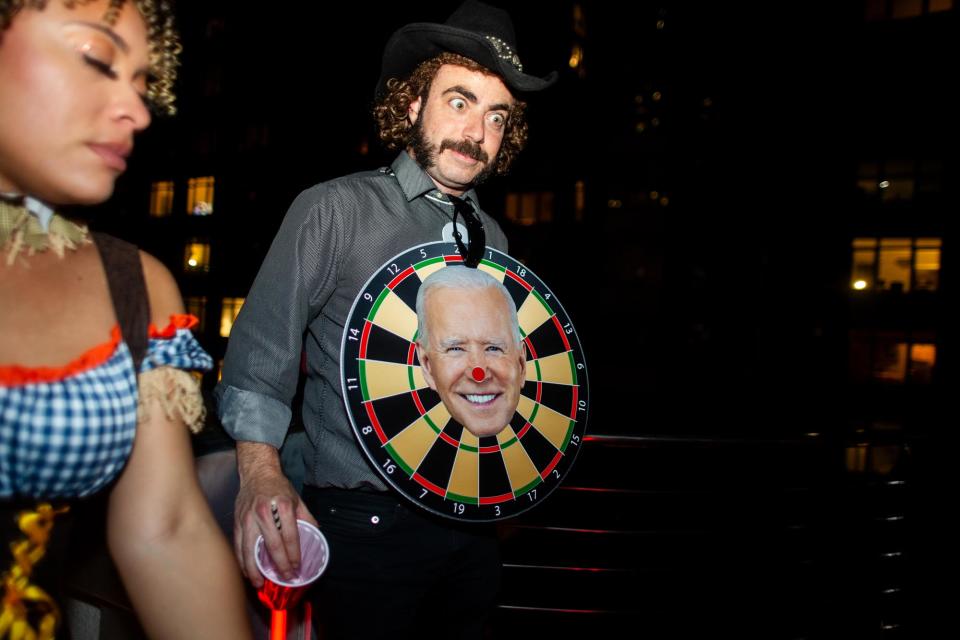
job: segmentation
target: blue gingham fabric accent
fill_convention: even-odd
[[[189,329],[179,329],[174,337],[170,339],[150,339],[147,353],[141,365],[141,373],[163,366],[187,370],[208,371],[213,368],[213,360],[204,350]]]
[[[122,469],[132,449],[137,424],[137,390],[131,355],[125,343],[121,341],[111,357],[100,365],[54,382],[33,383],[10,387],[0,386],[0,497],[29,496],[38,498],[77,497],[92,494],[113,480]],[[212,368],[212,360],[199,345],[189,330],[181,329],[171,339],[150,339],[141,372],[161,366],[206,370]]]

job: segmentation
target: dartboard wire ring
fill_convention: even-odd
[[[433,242],[410,248],[388,261],[369,278],[352,304],[341,345],[341,383],[346,412],[362,450],[384,481],[415,504],[438,515],[461,521],[493,521],[515,516],[535,506],[555,490],[574,462],[586,431],[589,387],[587,369],[579,339],[561,303],[534,273],[506,254],[489,247],[480,267],[501,278],[517,302],[521,335],[529,355],[521,406],[526,399],[530,406],[526,417],[518,408],[503,435],[481,441],[458,425],[443,408],[437,412],[448,417],[439,425],[430,417],[440,403],[436,392],[417,382],[415,307],[412,300],[422,278],[432,270],[463,262],[453,243]],[[422,437],[409,438],[424,447],[421,457],[409,461],[396,449],[398,436],[419,431]],[[451,482],[473,479],[460,471],[461,455],[465,469],[476,466],[476,491],[459,494],[451,489]],[[389,306],[406,319],[406,329],[395,331],[375,322]],[[386,381],[392,392],[374,397],[368,386],[377,381],[366,373],[371,368],[390,372],[377,380]],[[371,351],[374,339],[393,341],[394,359],[378,360]],[[403,404],[398,411],[410,419],[396,425],[384,425],[396,412],[382,410],[380,416],[375,403]],[[568,394],[561,408],[543,402],[548,386],[553,396]],[[524,331],[525,303],[532,299],[533,316],[529,334]],[[569,371],[569,383],[547,378],[558,376],[558,371]],[[439,468],[431,479],[423,468],[428,462]],[[436,460],[448,456],[454,455],[448,470]],[[402,365],[404,384],[398,386],[396,365]]]

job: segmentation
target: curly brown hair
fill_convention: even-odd
[[[386,83],[387,93],[375,103],[373,111],[380,139],[388,149],[408,148],[412,139],[413,127],[408,118],[409,105],[419,97],[426,100],[433,80],[442,65],[451,64],[489,75],[497,75],[469,58],[450,52],[445,52],[422,63],[404,80],[392,78]],[[506,174],[516,157],[526,144],[528,136],[528,127],[525,117],[526,102],[516,100],[509,111],[503,140],[493,167],[496,174],[501,175]]]
[[[179,36],[174,26],[173,7],[171,0],[130,0],[143,18],[147,28],[150,74],[147,89],[147,97],[154,110],[161,114],[172,115],[176,112],[173,90],[179,64],[179,55],[181,48]],[[43,10],[49,0],[0,0],[0,42],[2,42],[2,34],[10,25],[16,14],[23,9]],[[127,0],[110,0],[103,19],[107,24],[114,25]],[[60,0],[69,9],[95,0]]]

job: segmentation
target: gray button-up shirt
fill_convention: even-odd
[[[452,204],[406,152],[402,152],[389,169],[354,174],[316,185],[298,195],[288,211],[232,329],[224,363],[222,379],[216,390],[220,420],[228,433],[236,440],[263,442],[278,448],[283,444],[292,417],[291,406],[299,378],[302,346],[306,351],[307,367],[302,415],[310,444],[305,451],[306,483],[324,487],[388,489],[357,444],[346,413],[340,385],[340,353],[342,333],[353,302],[369,278],[391,258],[419,244],[444,240],[443,226],[451,227]],[[485,226],[487,245],[506,252],[507,240],[497,223],[481,210],[473,189],[462,196],[476,209]]]

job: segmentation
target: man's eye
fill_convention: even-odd
[[[501,127],[505,125],[506,119],[502,114],[493,114],[490,118],[491,123],[498,127]]]
[[[459,110],[463,110],[467,106],[466,101],[460,98],[455,98],[450,101],[450,105],[455,109]]]

